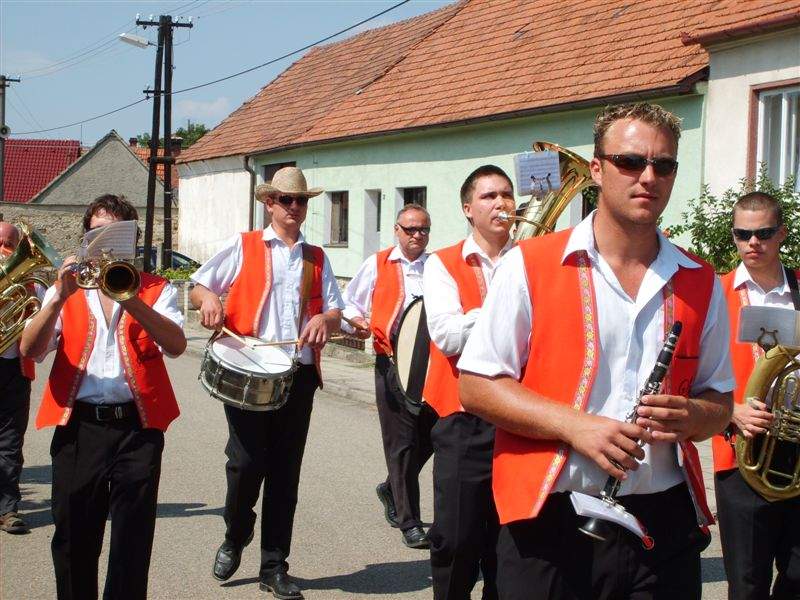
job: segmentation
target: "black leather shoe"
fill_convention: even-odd
[[[220,581],[224,581],[230,578],[240,566],[241,556],[242,550],[253,540],[253,534],[252,532],[242,547],[238,547],[226,540],[219,548],[216,554],[212,570],[212,574],[214,578]]]
[[[263,591],[270,591],[278,600],[301,600],[304,598],[300,588],[285,572],[278,572],[267,577],[262,577],[259,583],[259,589]]]
[[[419,526],[415,526],[402,532],[403,536],[403,542],[407,547],[415,549],[426,549],[430,548],[430,542],[424,530]]]
[[[394,528],[399,528],[399,523],[397,519],[397,514],[393,496],[390,486],[385,481],[376,487],[376,493],[384,508],[384,513],[386,521]]]

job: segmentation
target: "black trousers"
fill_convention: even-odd
[[[421,526],[419,499],[419,473],[433,452],[430,437],[431,429],[437,418],[435,411],[425,404],[418,415],[413,415],[406,407],[396,380],[396,371],[392,368],[390,358],[379,354],[376,358],[375,376],[376,401],[388,474],[387,481],[393,493],[400,530],[405,530],[415,526]]]
[[[622,504],[643,523],[655,542],[654,549],[645,550],[638,537],[617,526],[609,526],[610,536],[604,541],[596,541],[577,530],[586,520],[576,515],[568,493],[555,493],[549,497],[537,518],[504,525],[501,529],[498,544],[498,587],[502,600],[621,600],[701,600],[700,552],[708,545],[710,537],[698,528],[695,511],[686,484],[681,484],[660,493],[622,497]]]
[[[23,447],[24,435],[27,429],[30,404],[30,381],[21,374],[20,359],[0,359],[0,516],[10,512],[17,512],[20,497],[19,480],[23,464]]]
[[[312,409],[314,393],[319,385],[319,378],[314,365],[301,365],[294,377],[287,403],[276,411],[246,411],[228,405],[224,407],[229,429],[229,437],[226,449],[227,490],[224,515],[226,526],[226,540],[241,547],[254,530],[256,515],[254,508],[263,483],[261,530],[261,575],[266,576],[288,569],[287,559],[290,552],[294,515],[298,497],[299,478]]]
[[[468,600],[480,570],[483,576],[483,599],[497,598],[496,585],[497,556],[495,550],[499,526],[491,488],[492,459],[494,443],[494,426],[469,413],[455,413],[437,421],[431,433],[434,450],[434,523],[429,533],[431,544],[431,562],[434,596],[436,600]]]
[[[68,424],[56,427],[51,446],[52,468],[52,511],[55,529],[51,545],[59,600],[95,600],[98,595],[98,564],[107,517],[111,515],[110,554],[104,594],[106,600],[146,599],[149,567],[155,526],[158,488],[164,439],[163,432],[154,428],[142,429],[134,407],[127,419],[98,423],[76,408]]]
[[[800,598],[800,497],[770,503],[757,493],[746,483],[737,469],[716,473],[715,482],[718,516],[724,562],[729,588],[728,597],[732,600],[766,600],[771,597],[777,600]],[[774,562],[778,572],[774,587],[770,596]]]

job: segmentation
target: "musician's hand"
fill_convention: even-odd
[[[754,399],[750,399],[741,404],[735,403],[733,409],[732,421],[742,435],[747,438],[751,438],[755,435],[765,433],[771,425],[774,418],[773,414],[767,410],[767,405],[760,401]]]
[[[351,325],[354,329],[354,335],[359,339],[366,339],[370,337],[371,333],[368,321],[362,317],[355,317],[349,320]]]
[[[201,326],[211,330],[218,330],[224,325],[224,316],[223,307],[219,297],[212,293],[204,294],[199,310]]]
[[[305,345],[307,345],[314,349],[322,349],[330,337],[329,324],[328,320],[324,314],[317,314],[309,319],[304,328],[299,338],[298,345],[298,349],[302,350]]]
[[[639,466],[637,460],[642,460],[645,456],[644,451],[638,444],[639,439],[646,443],[651,442],[651,435],[647,430],[637,425],[605,417],[583,413],[576,413],[575,423],[569,428],[569,438],[567,442],[572,448],[592,460],[606,473],[623,481],[626,477],[625,472],[617,467],[622,466],[625,470],[636,470]]]
[[[79,289],[76,280],[75,267],[78,263],[76,256],[73,255],[66,258],[58,272],[56,280],[54,284],[56,289],[56,301],[64,301]]]
[[[640,426],[650,430],[654,441],[672,443],[686,440],[691,437],[694,431],[694,408],[690,399],[683,396],[658,394],[660,395],[644,395],[641,400],[642,405],[637,410],[638,417],[636,423]]]

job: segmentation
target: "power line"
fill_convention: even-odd
[[[34,121],[33,126],[41,128],[43,127],[36,117],[29,108],[19,92],[13,87],[9,87],[9,88],[19,101],[25,110],[30,116]]]
[[[35,124],[31,122],[23,112],[17,107],[9,96],[6,97],[7,101],[10,107],[17,113],[20,118],[24,120],[27,125],[31,127],[35,127],[40,126]]]
[[[75,126],[90,122],[121,111],[151,99],[149,97],[145,97],[123,106],[89,118],[72,123],[35,131],[21,132],[16,135],[25,135],[42,133]]]

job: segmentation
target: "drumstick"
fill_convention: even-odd
[[[223,325],[221,328],[222,331],[231,337],[239,341],[244,345],[252,348],[254,345],[246,339],[229,329]]]
[[[294,339],[292,340],[281,340],[254,344],[253,347],[269,346],[288,345],[295,345],[299,343],[300,339]],[[328,341],[345,338],[346,336],[337,334],[330,337]]]

